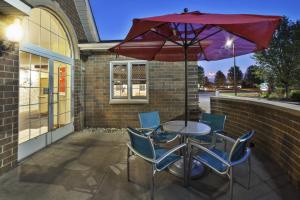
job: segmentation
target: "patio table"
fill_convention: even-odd
[[[182,142],[186,142],[187,141],[187,137],[194,136],[200,136],[208,134],[211,132],[211,128],[207,125],[203,123],[200,122],[188,121],[186,128],[185,125],[185,121],[183,120],[177,120],[173,121],[170,121],[163,124],[163,127],[165,131],[173,132],[179,134],[183,136],[183,138]],[[171,173],[179,177],[184,178],[184,158],[182,158],[182,159],[176,162],[172,165],[169,168],[170,173]],[[203,165],[199,162],[195,160],[193,162],[191,174],[192,178],[198,177],[203,174],[204,170],[204,169]]]

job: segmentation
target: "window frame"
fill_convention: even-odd
[[[149,69],[148,62],[144,60],[122,60],[118,61],[110,61],[110,87],[110,95],[109,104],[148,104],[149,102]],[[127,98],[113,98],[113,66],[116,64],[126,64],[127,66],[127,84],[128,82],[127,91]],[[134,64],[145,64],[146,70],[146,98],[132,98],[132,65]]]

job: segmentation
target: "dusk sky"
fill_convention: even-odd
[[[300,6],[300,0],[149,0],[145,1],[139,0],[90,0],[98,28],[101,40],[105,40],[124,39],[131,27],[133,18],[140,18],[160,15],[172,13],[178,13],[182,12],[184,8],[188,8],[190,12],[197,10],[201,12],[216,13],[232,13],[259,14],[288,16],[290,19],[295,20],[300,19],[300,14],[299,10]],[[227,75],[228,68],[234,64],[232,59],[228,59],[224,60],[210,62],[200,61],[199,64],[204,67],[206,75],[215,73],[216,71],[221,70]],[[237,57],[237,65],[241,67],[241,68],[244,73],[248,66],[256,62],[252,59],[250,55],[243,56]]]

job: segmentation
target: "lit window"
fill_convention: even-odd
[[[19,143],[22,143],[28,140],[48,132],[48,110],[49,68],[49,60],[43,57],[20,51],[20,62],[19,99]]]
[[[110,103],[148,103],[148,83],[147,76],[148,78],[147,69],[147,63],[144,61],[112,61],[110,67],[111,65],[111,84],[110,86],[111,90],[111,94]]]
[[[57,18],[46,10],[38,8],[32,9],[29,17],[24,17],[22,24],[25,32],[25,37],[23,40],[24,43],[30,43],[49,50],[67,57],[71,57],[71,50],[70,43],[68,39],[67,35],[61,23],[57,19]]]

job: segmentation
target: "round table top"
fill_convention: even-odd
[[[173,132],[184,135],[199,136],[208,134],[211,132],[211,128],[207,125],[203,123],[199,122],[189,121],[188,120],[187,127],[185,127],[185,121],[183,120],[176,120],[174,121],[170,121],[163,124],[163,129],[166,131]]]

